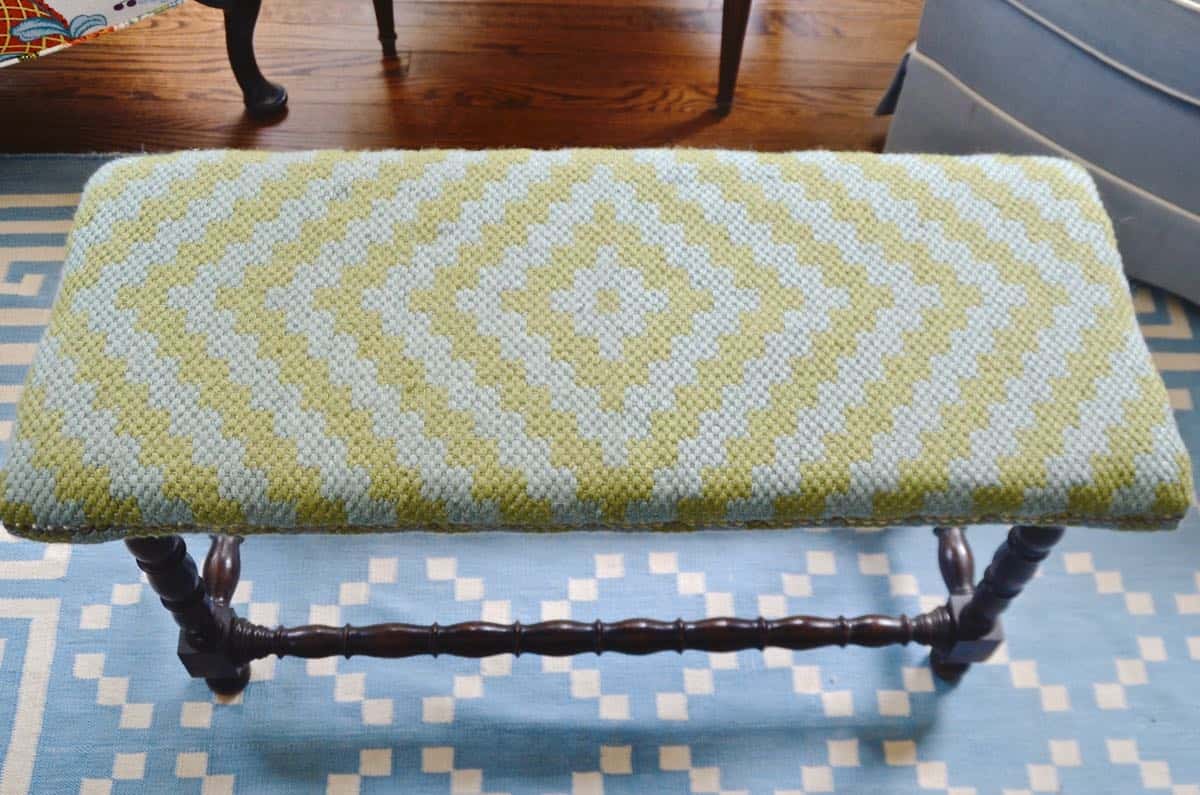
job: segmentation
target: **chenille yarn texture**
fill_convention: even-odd
[[[70,237],[63,285],[20,403],[8,467],[0,482],[0,517],[13,532],[37,538],[92,540],[177,529],[314,530],[835,525],[1011,522],[1155,528],[1173,527],[1192,501],[1191,467],[1136,322],[1109,222],[1084,169],[1047,158],[773,154],[678,150],[282,153],[203,151],[125,159],[106,166],[89,181]]]

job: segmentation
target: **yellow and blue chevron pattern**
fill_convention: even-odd
[[[629,526],[975,523],[988,520],[1135,527],[1174,526],[1192,500],[1190,465],[1134,315],[1110,226],[1086,171],[1063,161],[1039,158],[566,150],[553,152],[195,152],[115,161],[92,177],[75,219],[60,296],[21,401],[0,497],[0,519],[15,532],[40,538],[106,539],[121,532],[183,527],[240,530]]]

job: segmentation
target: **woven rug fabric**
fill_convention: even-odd
[[[11,531],[34,538],[96,540],[145,529],[219,527],[243,532],[354,529],[767,526],[1022,523],[1173,528],[1192,500],[1189,462],[1136,322],[1108,219],[1085,170],[1048,158],[897,156],[818,152],[770,154],[677,150],[266,153],[213,151],[127,159],[100,169],[85,191],[68,248],[62,291],[18,412],[10,462],[0,478],[0,515]]]

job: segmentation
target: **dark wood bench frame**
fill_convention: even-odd
[[[253,38],[262,0],[198,0],[201,4],[224,10],[227,50],[232,70],[242,92],[247,112],[255,116],[269,116],[279,113],[286,107],[287,93],[284,87],[266,79],[257,65],[253,47]],[[752,0],[724,0],[717,100],[717,113],[723,116],[731,111]],[[380,41],[384,57],[397,57],[393,0],[373,0]]]
[[[362,655],[391,658],[441,654],[477,658],[507,653],[558,656],[610,652],[639,655],[665,651],[695,650],[725,652],[772,646],[800,650],[833,645],[877,647],[914,642],[931,647],[932,670],[941,678],[955,681],[972,663],[987,660],[1004,638],[999,616],[1026,585],[1063,533],[1062,527],[1015,526],[997,550],[978,585],[974,585],[974,560],[962,528],[937,527],[939,569],[950,593],[947,603],[914,617],[873,615],[827,618],[799,615],[774,620],[719,617],[695,621],[634,618],[613,623],[560,620],[530,624],[471,621],[444,626],[395,623],[338,627],[323,625],[267,628],[237,616],[230,604],[240,575],[240,537],[215,534],[201,574],[180,535],[134,538],[124,541],[180,629],[177,654],[192,677],[205,678],[213,691],[227,695],[239,693],[249,681],[249,662],[270,655],[309,658]]]

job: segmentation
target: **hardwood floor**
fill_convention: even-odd
[[[768,150],[879,148],[887,122],[870,115],[906,45],[915,35],[921,0],[757,0],[752,14],[733,114],[721,120],[712,111],[716,92],[721,0],[395,0],[399,59],[382,60],[369,0],[265,0],[256,40],[263,73],[288,87],[291,105],[286,117],[267,125],[247,118],[226,60],[220,12],[192,2],[125,30],[31,63],[0,70],[0,152],[164,150],[195,147],[348,148],[630,146],[689,145]]]

